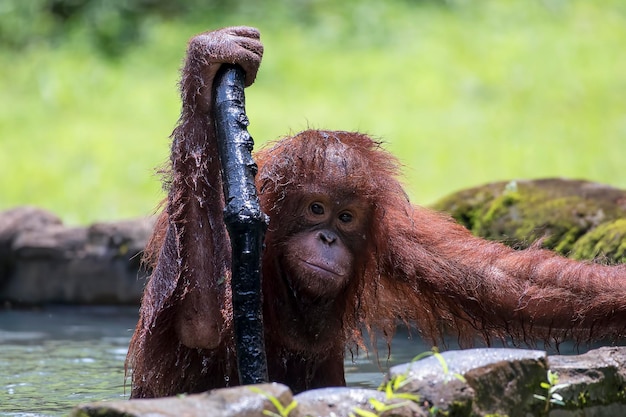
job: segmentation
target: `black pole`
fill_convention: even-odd
[[[264,235],[269,220],[261,210],[254,181],[258,169],[251,155],[254,143],[247,129],[249,122],[245,113],[244,72],[239,66],[229,65],[222,65],[215,79],[215,121],[226,205],[224,212],[224,220],[229,233],[232,249],[232,276],[231,280],[235,338],[240,383],[246,385],[268,381],[262,312],[261,273],[260,269]]]

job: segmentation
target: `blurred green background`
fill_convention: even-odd
[[[455,190],[497,180],[559,176],[589,179],[626,188],[626,3],[622,0],[484,0],[480,1],[394,0],[379,1],[285,0],[0,0],[0,210],[27,203],[54,211],[69,224],[151,215],[164,195],[155,168],[168,161],[169,136],[179,114],[177,79],[187,39],[198,32],[228,25],[251,25],[260,28],[266,51],[257,82],[246,91],[251,134],[259,144],[308,127],[363,131],[383,140],[404,165],[404,182],[413,201],[426,205]]]

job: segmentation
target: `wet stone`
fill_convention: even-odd
[[[440,354],[448,371],[437,357],[431,356],[413,363],[393,367],[388,378],[406,378],[400,391],[420,395],[420,400],[452,415],[479,415],[499,413],[510,417],[532,415],[540,405],[533,397],[541,382],[546,380],[546,353],[542,351],[500,348],[472,349],[460,351],[450,351]]]
[[[581,355],[563,356],[550,356],[548,362],[551,370],[559,375],[559,383],[563,386],[556,391],[562,396],[565,403],[564,407],[555,408],[549,415],[554,417],[583,415],[587,416],[611,416],[626,415],[626,347],[602,347]]]
[[[264,410],[277,412],[270,398],[278,401],[285,406],[289,405],[293,400],[293,395],[287,386],[274,383],[213,390],[205,393],[155,399],[143,399],[94,403],[82,405],[73,410],[69,417],[169,417],[192,416],[233,417],[259,417],[264,416]]]
[[[362,410],[373,413],[376,411],[372,404],[372,399],[386,406],[391,406],[386,414],[381,415],[407,416],[417,417],[428,416],[428,411],[420,407],[414,402],[399,398],[387,398],[383,392],[370,389],[338,387],[336,388],[329,388],[317,389],[298,394],[295,398],[298,403],[298,415],[303,416],[332,417],[359,415],[358,412]],[[399,405],[396,409],[394,405]]]
[[[101,416],[150,417],[187,416],[239,416],[286,415],[293,417],[319,416],[324,417],[376,416],[381,417],[421,417],[430,415],[467,416],[500,416],[519,417],[536,416],[567,417],[590,416],[597,417],[626,415],[625,387],[626,383],[626,347],[605,347],[577,356],[547,356],[544,351],[515,349],[473,349],[443,352],[440,357],[433,356],[412,363],[393,367],[390,372],[391,381],[399,382],[392,391],[342,387],[317,389],[293,396],[288,387],[280,384],[270,384],[214,390],[208,393],[149,400],[138,400],[92,403],[77,407],[71,417]],[[546,402],[534,395],[547,395],[547,389],[540,385],[547,381],[547,366],[559,375],[557,393],[563,397],[564,405],[550,404],[546,409]]]

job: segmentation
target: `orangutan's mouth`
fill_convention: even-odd
[[[342,278],[345,274],[340,273],[336,271],[332,270],[327,267],[323,266],[304,260],[300,260],[309,267],[315,270],[321,271],[323,273],[329,273],[335,276]]]

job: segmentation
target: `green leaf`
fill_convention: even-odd
[[[382,402],[374,398],[370,398],[369,401],[370,403],[376,411],[383,411],[385,407],[385,404]]]
[[[353,411],[360,417],[379,417],[378,415],[370,411],[359,408],[354,408]]]
[[[418,402],[420,401],[420,396],[416,394],[408,393],[394,393],[393,398],[406,399],[417,403]]]
[[[443,369],[444,374],[446,375],[449,373],[449,369],[447,364],[445,360],[441,354],[437,351],[432,354],[437,358]]]
[[[294,400],[285,408],[284,409],[284,416],[288,416],[291,412],[292,411],[298,406],[298,402],[295,400]]]

